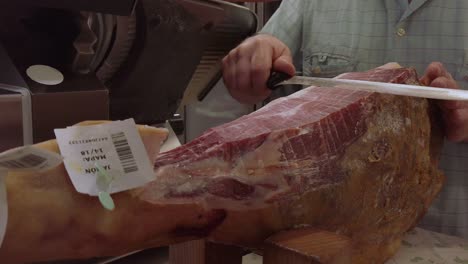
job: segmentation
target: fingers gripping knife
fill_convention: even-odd
[[[297,76],[291,76],[285,73],[273,71],[270,76],[267,82],[267,87],[272,90],[274,90],[282,85],[291,84],[295,84],[311,86],[317,86],[335,88],[340,88],[373,92],[405,96],[419,97],[423,98],[445,100],[457,100],[468,101],[468,91],[453,89],[445,89],[413,85],[375,82],[356,80],[337,79]]]

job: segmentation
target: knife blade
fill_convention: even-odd
[[[375,92],[387,94],[425,98],[443,100],[455,100],[468,101],[468,91],[455,89],[441,88],[436,88],[424,86],[376,82],[357,80],[323,78],[299,76],[291,76],[282,72],[275,72],[274,70],[271,74],[267,82],[267,87],[272,90],[274,90],[280,86],[290,84],[336,88]]]

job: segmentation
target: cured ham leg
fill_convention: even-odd
[[[116,211],[105,211],[95,197],[79,194],[74,189],[63,166],[43,173],[10,173],[6,179],[10,217],[4,242],[0,250],[1,263],[13,263],[119,255],[138,249],[165,245],[202,237],[218,242],[248,247],[261,247],[263,240],[278,231],[306,225],[343,234],[353,240],[353,263],[383,263],[395,253],[405,232],[413,227],[424,213],[442,186],[443,176],[438,169],[438,153],[441,147],[442,135],[438,124],[437,113],[429,100],[323,87],[310,87],[287,97],[276,100],[256,112],[224,125],[211,129],[195,140],[171,151],[159,154],[155,159],[156,180],[141,188],[113,195],[116,205]],[[415,70],[393,67],[376,69],[366,72],[345,74],[339,77],[397,83],[418,83]],[[156,153],[160,144],[166,135],[164,131],[146,127],[138,128],[150,153]],[[37,146],[59,152],[54,140]]]

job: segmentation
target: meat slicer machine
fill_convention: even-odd
[[[183,129],[183,106],[193,101],[203,100],[207,93],[221,77],[220,61],[230,50],[257,30],[257,19],[254,13],[242,6],[218,0],[97,0],[16,0],[3,3],[0,9],[0,152],[15,147],[34,143],[54,138],[53,129],[72,125],[84,120],[121,119],[134,118],[137,123],[161,124],[170,119],[173,128],[180,134]],[[39,80],[28,71],[36,65],[50,67],[60,76],[57,80],[41,71]]]

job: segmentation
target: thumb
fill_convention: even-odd
[[[282,55],[273,61],[273,65],[272,66],[273,70],[283,72],[288,74],[292,76],[295,75],[296,71],[294,66],[292,62],[292,59],[290,55]]]

